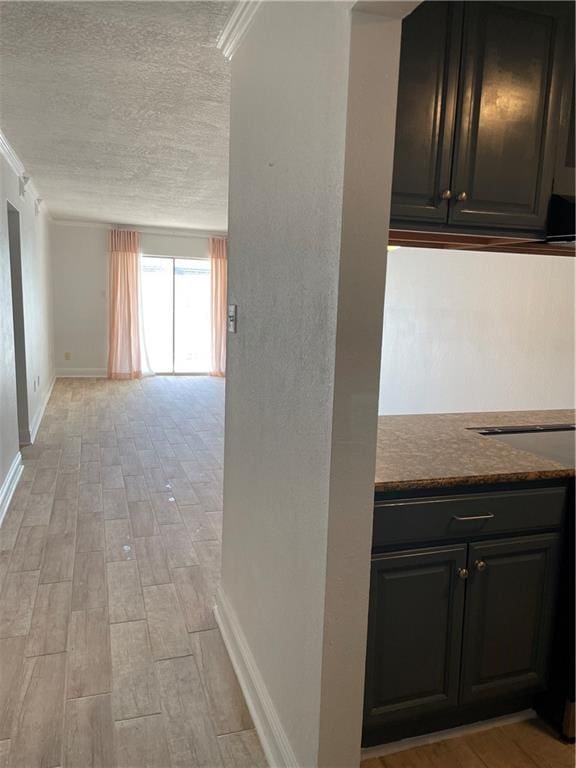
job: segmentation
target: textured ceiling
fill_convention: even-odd
[[[228,62],[216,48],[216,41],[231,11],[231,3],[215,2],[0,2],[0,127],[22,161],[54,218],[74,218],[118,223],[223,230],[227,224],[228,155],[230,74]]]

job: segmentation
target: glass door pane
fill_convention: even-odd
[[[143,318],[144,334],[149,360],[153,371],[159,373],[173,373],[174,335],[173,297],[174,283],[174,260],[170,258],[163,258],[143,256],[141,266]]]
[[[206,373],[210,371],[211,363],[211,305],[210,260],[182,259],[175,259],[175,324],[174,371],[178,373]]]

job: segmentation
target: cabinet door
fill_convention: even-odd
[[[442,199],[442,192],[449,191],[452,153],[456,94],[459,68],[462,7],[461,3],[445,2],[424,2],[403,21],[398,98],[391,214],[393,224],[401,228],[403,221],[413,221],[446,223],[449,199]]]
[[[465,4],[463,44],[453,175],[453,199],[450,206],[449,222],[469,228],[512,229],[535,232],[544,230],[553,179],[557,126],[560,102],[560,66],[564,50],[563,27],[568,26],[560,6],[570,7],[571,3],[521,3],[471,2]]]
[[[549,650],[551,622],[555,605],[559,534],[547,534],[493,542],[470,544],[469,557],[462,669],[461,698],[463,703],[539,690],[545,686]]]
[[[459,570],[466,566],[466,545],[452,546],[379,555],[372,558],[368,642],[365,690],[365,732],[372,725],[438,711],[457,704],[465,582],[459,576]]]

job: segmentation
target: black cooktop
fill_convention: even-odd
[[[576,424],[555,424],[553,425],[541,425],[519,426],[489,427],[474,430],[481,434],[508,444],[514,447],[543,457],[556,462],[568,468],[574,468],[576,464]]]

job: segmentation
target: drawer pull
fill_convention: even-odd
[[[486,569],[487,565],[485,561],[481,559],[477,559],[474,563],[474,565],[477,571],[482,572]]]
[[[468,579],[469,573],[468,569],[464,568],[459,568],[458,571],[458,575],[461,580],[465,580]]]
[[[454,515],[452,519],[458,521],[473,521],[493,519],[495,515],[490,513],[489,514],[469,516],[460,516]]]

